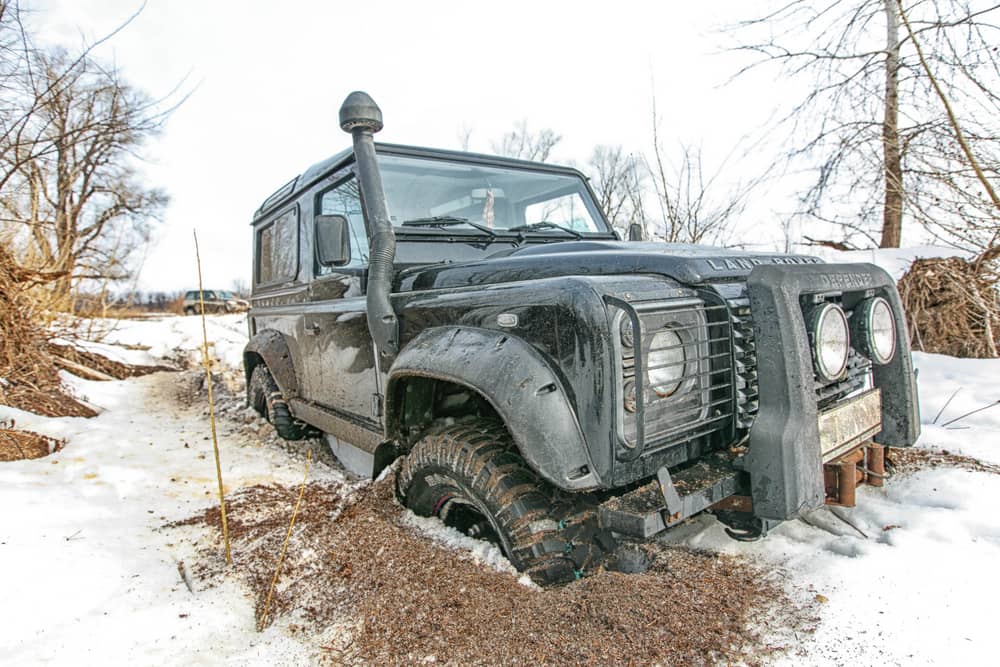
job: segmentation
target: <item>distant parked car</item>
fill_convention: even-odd
[[[206,313],[224,313],[246,312],[250,306],[248,301],[238,297],[232,291],[220,290],[203,290],[203,297]],[[183,304],[183,310],[186,315],[197,315],[200,311],[199,290],[192,290],[185,293]]]

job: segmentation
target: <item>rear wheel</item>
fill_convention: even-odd
[[[279,436],[286,440],[301,440],[316,435],[316,430],[303,422],[293,417],[288,406],[268,369],[263,363],[259,363],[253,370],[248,388],[248,401],[251,407],[268,420],[274,427]]]
[[[517,452],[503,426],[480,420],[466,424],[454,425],[433,431],[416,444],[404,461],[397,476],[397,490],[402,500],[417,514],[438,517],[446,524],[470,536],[489,540],[497,544],[516,568],[527,573],[540,585],[571,581],[597,566],[614,545],[610,533],[599,531],[594,505],[589,497],[566,494],[554,489],[536,476]]]

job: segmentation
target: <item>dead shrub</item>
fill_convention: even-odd
[[[975,265],[960,257],[917,259],[899,281],[898,288],[907,317],[912,349],[960,357],[983,358],[996,358],[1000,338],[1000,299],[996,287],[1000,276],[983,265],[978,271]]]

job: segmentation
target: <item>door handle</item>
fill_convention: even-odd
[[[316,322],[305,325],[305,333],[312,335],[317,335],[320,331],[320,325]]]

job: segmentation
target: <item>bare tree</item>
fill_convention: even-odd
[[[250,294],[250,288],[246,279],[242,277],[232,279],[231,284],[231,289],[239,298],[249,298]]]
[[[514,158],[542,162],[547,161],[554,147],[561,141],[562,137],[550,129],[544,129],[537,132],[530,130],[526,118],[516,123],[514,129],[503,135],[500,141],[491,142],[492,149],[496,154]]]
[[[1000,133],[998,129],[1000,77],[998,69],[996,11],[1000,5],[970,0],[927,0],[907,8],[910,29],[901,33],[899,0],[784,0],[773,10],[735,25],[743,50],[758,57],[740,73],[775,65],[784,75],[808,81],[808,91],[772,129],[788,140],[782,160],[786,166],[812,173],[811,183],[802,193],[797,216],[826,225],[823,244],[856,247],[862,245],[899,246],[907,217],[937,236],[962,247],[976,248],[995,223],[995,215],[958,143],[945,111],[937,102],[929,74],[933,69],[943,92],[963,111],[956,118],[986,170],[995,176],[1000,160]],[[914,43],[917,38],[926,45],[928,68],[922,67]]]
[[[473,131],[473,127],[463,124],[457,132],[457,136],[461,150],[467,152],[470,150]]]
[[[3,53],[2,69],[7,103],[1,111],[3,125],[0,129],[0,212],[4,226],[23,250],[21,261],[34,267],[57,272],[64,276],[55,282],[55,293],[68,297],[72,285],[82,280],[118,280],[128,277],[130,254],[147,241],[150,225],[168,201],[162,191],[145,185],[140,175],[138,154],[148,138],[158,133],[170,109],[124,82],[116,70],[103,67],[86,54],[73,56],[62,50],[35,49],[18,21],[16,31],[21,45]],[[11,61],[16,62],[16,71],[10,72]]]
[[[646,176],[645,166],[640,157],[625,152],[621,145],[599,145],[594,148],[587,166],[593,188],[603,211],[614,228],[624,237],[632,223],[638,224],[644,228],[646,221],[643,200]]]
[[[732,222],[745,210],[749,196],[757,183],[757,179],[740,182],[724,182],[723,174],[728,158],[717,169],[706,172],[701,148],[682,143],[678,145],[676,162],[671,160],[660,135],[660,122],[656,109],[655,96],[652,103],[652,156],[645,161],[652,182],[654,199],[662,221],[662,231],[653,232],[667,242],[725,244],[730,238]]]

